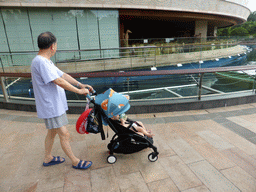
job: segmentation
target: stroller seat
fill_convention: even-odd
[[[107,147],[109,148],[110,154],[107,160],[108,160],[109,163],[115,163],[116,159],[116,157],[112,154],[117,153],[129,154],[133,153],[138,152],[149,147],[149,148],[153,148],[154,152],[150,153],[148,157],[151,162],[155,162],[158,158],[158,154],[157,149],[153,144],[153,138],[148,138],[150,137],[140,135],[133,131],[121,125],[115,120],[109,119],[109,125],[111,128],[115,133]]]

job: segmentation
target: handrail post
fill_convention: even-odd
[[[4,76],[3,78],[1,75],[0,80],[1,84],[0,82],[2,89],[3,93],[5,101],[5,102],[9,102],[9,100],[6,88],[4,80]]]
[[[253,82],[253,91],[251,92],[255,93],[255,85],[256,77],[254,75]]]
[[[157,67],[156,64],[156,60],[157,48],[155,46],[155,67]]]
[[[3,61],[2,63],[2,58],[0,56],[0,60],[3,72],[5,72],[4,70]]]
[[[203,77],[204,73],[200,73],[202,74],[199,74],[200,79],[199,83],[199,87],[198,100],[201,100],[202,89],[202,85]]]

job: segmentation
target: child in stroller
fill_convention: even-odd
[[[122,114],[114,116],[110,119],[115,120],[124,127],[125,127],[135,132],[140,135],[150,137],[150,138],[154,136],[151,132],[151,130],[147,131],[147,130],[141,121],[136,121],[129,119],[125,113],[122,113]],[[122,95],[128,100],[130,99],[129,95]]]
[[[129,110],[130,106],[129,102],[129,98],[121,94],[114,91],[114,90],[110,88],[103,93],[98,95],[93,99],[89,97],[89,99],[94,105],[94,110],[90,109],[84,112],[81,116],[84,120],[78,119],[77,126],[77,130],[80,134],[82,130],[86,130],[82,133],[89,132],[89,129],[93,127],[93,131],[90,133],[101,133],[102,140],[106,139],[102,125],[108,125],[115,133],[107,147],[108,147],[110,156],[108,156],[107,161],[112,164],[116,162],[117,159],[114,155],[114,153],[118,153],[129,154],[137,152],[147,148],[153,149],[153,152],[148,155],[149,161],[153,162],[158,159],[158,153],[157,149],[153,144],[153,140],[151,132],[146,131],[143,127],[145,128],[143,124],[139,122],[137,122],[137,129],[141,131],[136,133],[132,130],[122,125],[121,121],[118,120],[120,115],[124,113]],[[130,124],[129,125],[136,124],[134,121],[124,121]],[[83,114],[88,114],[90,115],[84,118]],[[96,124],[98,127],[98,131],[95,131]],[[92,123],[96,121],[96,123]],[[138,126],[141,125],[141,127]]]
[[[117,121],[123,126],[133,131],[142,136],[146,136],[152,138],[154,136],[151,132],[151,130],[147,131],[147,130],[143,124],[142,122],[138,121],[134,121],[128,118],[126,114],[122,113],[124,114],[114,116],[110,119]]]

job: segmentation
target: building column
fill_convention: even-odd
[[[218,27],[216,25],[214,28],[214,37],[217,37]]]
[[[210,37],[217,37],[217,33],[218,27],[213,24],[209,23],[208,25],[208,29],[207,36]]]
[[[208,25],[208,21],[202,20],[198,20],[196,21],[195,22],[195,35],[193,36],[200,38],[204,41],[205,41],[207,37]]]

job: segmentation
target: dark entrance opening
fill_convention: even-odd
[[[142,16],[144,17],[139,16],[125,15],[120,15],[120,39],[125,39],[125,32],[130,31],[129,36],[129,40],[136,39],[142,39],[163,38],[186,37],[192,37],[194,36],[195,28],[195,21],[181,19],[175,18],[166,18],[156,17]]]

